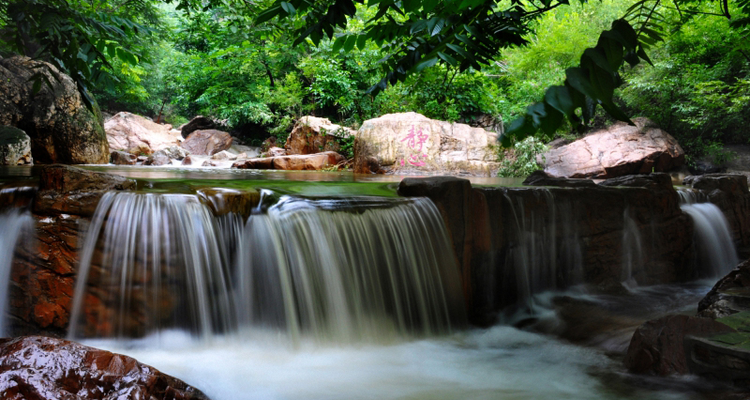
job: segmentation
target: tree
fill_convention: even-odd
[[[521,45],[533,19],[560,6],[569,4],[568,0],[512,0],[508,1],[486,0],[450,0],[438,2],[427,0],[330,0],[313,2],[306,0],[277,1],[259,16],[257,22],[267,21],[276,17],[301,19],[306,22],[297,32],[296,44],[309,39],[315,45],[325,38],[335,39],[334,47],[350,50],[356,46],[362,49],[368,41],[374,41],[389,52],[383,63],[383,79],[369,90],[376,95],[390,84],[404,81],[409,75],[440,63],[458,67],[462,71],[472,68],[477,70],[490,63],[502,48]],[[586,123],[598,104],[615,118],[630,122],[629,117],[614,103],[614,90],[623,83],[619,71],[625,63],[633,66],[643,61],[651,63],[645,50],[662,39],[661,27],[664,19],[659,9],[663,0],[641,0],[632,5],[624,17],[613,22],[612,27],[601,34],[596,46],[585,50],[578,66],[566,69],[564,84],[548,88],[542,100],[529,106],[525,114],[511,123],[502,139],[503,145],[509,145],[513,139],[521,139],[541,130],[549,134],[559,128],[566,117],[574,127]],[[378,11],[359,34],[340,34],[337,30],[346,27],[357,11],[357,3],[362,7],[374,7]],[[737,0],[735,7],[740,14],[735,23],[747,25],[750,12],[750,0]],[[697,0],[674,1],[675,8],[692,6]],[[722,15],[731,16],[728,0],[721,0]]]

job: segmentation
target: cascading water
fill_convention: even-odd
[[[640,231],[636,222],[630,214],[630,210],[626,208],[623,217],[623,236],[622,245],[623,261],[621,281],[626,288],[633,288],[637,286],[637,283],[633,276],[633,271],[643,263],[643,245]]]
[[[536,197],[534,200],[547,210],[539,215],[532,210],[527,212],[524,198],[519,196],[512,200],[506,193],[506,200],[510,204],[514,218],[513,223],[515,230],[510,236],[512,242],[505,261],[506,273],[511,272],[515,276],[505,278],[510,282],[516,282],[518,304],[533,309],[533,296],[544,291],[565,288],[581,282],[582,268],[582,248],[575,223],[576,211],[571,203],[557,202],[549,190],[534,191]]]
[[[232,213],[217,218],[193,196],[120,193],[108,193],[100,203],[85,241],[71,320],[70,336],[141,336],[171,328],[183,329],[205,337],[243,327],[268,327],[285,330],[293,341],[306,334],[320,340],[351,341],[414,333],[426,335],[448,331],[451,322],[462,321],[464,312],[454,257],[440,217],[434,205],[427,199],[405,200],[306,200],[285,196],[265,212],[259,207],[242,228],[242,218]]]
[[[693,219],[695,230],[695,237],[694,241],[696,246],[698,271],[705,278],[718,278],[724,275],[738,264],[738,256],[727,220],[722,211],[716,205],[707,202],[707,198],[703,193],[687,189],[682,189],[677,191],[680,197],[681,209]]]
[[[7,333],[5,319],[8,300],[8,293],[13,257],[17,244],[21,240],[27,240],[32,235],[33,221],[29,212],[18,209],[11,209],[0,214],[0,224],[3,228],[0,234],[0,334],[4,337]]]

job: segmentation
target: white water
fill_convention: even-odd
[[[437,208],[428,199],[402,200],[369,199],[311,200],[283,197],[274,206],[258,207],[244,226],[241,216],[233,214],[216,217],[195,196],[122,193],[109,193],[101,200],[84,243],[69,332],[69,337],[138,337],[168,329],[186,329],[205,340],[241,327],[268,327],[298,343],[307,336],[328,342],[385,341],[391,337],[416,334],[427,336],[450,331],[451,323],[463,324],[464,312],[455,258]]]
[[[725,275],[739,263],[737,253],[728,223],[722,211],[716,205],[706,202],[705,196],[701,196],[701,193],[689,190],[680,190],[681,209],[693,219],[695,231],[694,242],[696,247],[698,270],[701,277],[719,278]]]
[[[12,209],[0,214],[0,226],[2,230],[0,234],[0,335],[4,337],[7,333],[5,320],[8,298],[8,294],[12,263],[16,246],[20,239],[26,240],[30,240],[33,221],[29,212],[16,209]]]
[[[222,338],[209,345],[194,342],[177,332],[165,333],[160,340],[174,345],[155,349],[149,346],[149,338],[134,347],[122,347],[122,343],[91,341],[86,343],[125,353],[194,385],[214,400],[262,400],[435,399],[535,399],[685,399],[689,397],[676,391],[649,391],[628,385],[619,361],[608,358],[598,350],[565,344],[545,336],[505,326],[462,332],[440,338],[396,343],[386,345],[322,346],[306,341],[295,351],[277,337],[257,332],[245,332],[241,338]]]

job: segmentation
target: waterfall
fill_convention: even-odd
[[[294,341],[304,336],[333,341],[381,340],[385,337],[407,334],[428,335],[449,331],[452,322],[461,321],[464,314],[458,273],[452,248],[436,207],[428,199],[399,199],[349,198],[345,200],[312,200],[290,197],[262,196],[277,203],[256,208],[246,222],[237,214],[215,216],[193,196],[152,194],[108,193],[101,201],[86,236],[82,252],[69,333],[70,337],[136,337],[169,329],[182,329],[203,337],[250,328],[280,330]]]
[[[626,208],[623,217],[622,264],[622,272],[621,281],[626,288],[632,288],[637,286],[637,283],[633,276],[634,270],[642,265],[644,256],[641,234],[637,224],[630,214],[630,209]]]
[[[33,227],[33,221],[29,212],[16,209],[12,209],[0,214],[0,224],[3,228],[0,240],[0,335],[4,336],[7,335],[6,324],[5,324],[9,291],[9,284],[15,249],[18,242],[23,238],[27,238],[31,236]]]
[[[561,201],[557,201],[549,190],[535,190],[533,202],[541,207],[538,212],[532,208],[528,210],[531,202],[520,196],[513,199],[506,193],[505,197],[511,208],[514,219],[511,224],[514,230],[510,236],[511,240],[510,248],[506,256],[506,281],[515,282],[518,303],[529,308],[533,308],[533,296],[544,291],[569,287],[582,281],[582,265],[583,259],[582,244],[578,233],[576,221],[577,211],[572,203]],[[511,272],[515,277],[508,276]]]
[[[708,203],[705,195],[696,191],[683,189],[678,191],[682,211],[691,217],[695,226],[694,241],[696,247],[698,271],[702,277],[720,278],[737,265],[739,261],[729,225],[722,211],[714,204]]]

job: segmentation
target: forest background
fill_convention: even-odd
[[[489,65],[462,71],[446,62],[418,71],[374,96],[367,91],[382,79],[381,61],[388,54],[375,43],[354,40],[377,10],[360,5],[347,26],[315,44],[309,38],[294,46],[298,30],[305,25],[304,17],[279,19],[257,23],[259,14],[274,4],[270,1],[213,0],[210,7],[187,9],[178,3],[144,0],[48,0],[0,3],[6,11],[0,18],[0,55],[19,53],[18,27],[23,21],[23,10],[7,8],[17,6],[38,7],[57,2],[66,5],[75,15],[92,18],[70,24],[90,24],[101,20],[123,29],[119,39],[100,43],[110,57],[87,89],[104,111],[131,111],[176,126],[199,114],[220,119],[249,145],[257,145],[271,135],[283,142],[296,119],[304,115],[326,117],[337,123],[356,128],[365,120],[389,113],[413,111],[435,119],[473,124],[486,117],[507,123],[524,114],[528,105],[542,98],[547,87],[564,82],[566,69],[577,65],[585,49],[595,45],[600,34],[633,5],[633,0],[606,0],[575,3],[546,12],[528,24],[527,45],[502,49]],[[693,2],[688,8],[677,3],[661,2],[658,9],[664,41],[655,42],[648,52],[653,65],[644,63],[622,70],[623,84],[615,93],[614,102],[630,116],[647,116],[678,139],[688,154],[689,163],[706,157],[720,163],[732,155],[724,150],[725,144],[750,144],[750,32],[747,25],[731,23],[732,2]],[[528,161],[505,167],[505,175],[523,175],[533,168],[533,155],[544,150],[544,144],[558,137],[574,138],[586,132],[565,124],[554,132],[539,132],[516,145],[516,154],[501,152],[499,156]],[[600,109],[586,129],[604,126],[615,121]],[[82,62],[81,74],[91,73]],[[65,26],[49,28],[65,33]]]

